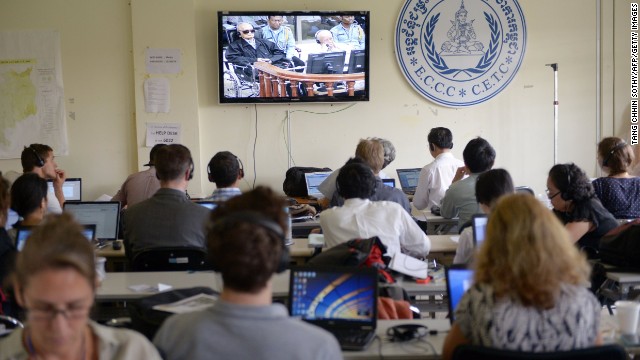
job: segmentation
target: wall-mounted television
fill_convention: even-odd
[[[275,13],[270,11],[255,11],[229,12],[221,11],[217,13],[218,25],[219,102],[225,104],[242,103],[349,102],[369,100],[369,43],[370,13],[366,11],[284,11]]]

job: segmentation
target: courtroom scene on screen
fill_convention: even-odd
[[[369,12],[287,12],[277,13],[255,12],[218,12],[219,34],[218,38],[219,84],[220,103],[246,103],[312,101],[368,101],[369,52],[368,47]]]

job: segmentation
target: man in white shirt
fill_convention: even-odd
[[[455,158],[451,152],[453,146],[451,130],[443,127],[437,127],[431,129],[428,135],[429,152],[434,159],[434,161],[428,164],[421,170],[418,184],[413,199],[413,205],[420,210],[432,208],[434,206],[440,206],[441,201],[452,182],[458,168],[463,167],[464,163],[460,160]]]
[[[66,179],[65,171],[58,168],[53,154],[53,150],[50,146],[42,144],[32,144],[22,150],[21,161],[24,173],[34,173],[47,180],[52,180],[54,192],[49,191],[47,194],[47,213],[61,213],[65,199],[62,187]]]
[[[398,251],[416,257],[423,257],[427,255],[430,249],[430,240],[403,207],[397,203],[388,201],[370,201],[371,196],[375,193],[376,185],[376,178],[370,168],[359,159],[354,159],[353,161],[342,167],[337,179],[338,193],[346,199],[344,205],[327,209],[320,214],[320,222],[327,247],[331,247],[355,238],[369,238],[377,235],[387,248],[387,254],[391,256]]]

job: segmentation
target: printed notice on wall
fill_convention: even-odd
[[[165,78],[150,78],[145,80],[144,87],[145,111],[148,113],[168,113],[170,109],[170,87],[169,80]]]
[[[177,144],[181,143],[181,124],[177,123],[147,123],[146,140],[146,146],[151,147],[157,144]]]
[[[166,49],[148,48],[146,51],[146,72],[150,74],[176,74],[181,72],[181,56],[180,49]]]

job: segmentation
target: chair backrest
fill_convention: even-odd
[[[165,248],[160,248],[144,250],[134,254],[131,265],[133,271],[176,271],[203,270],[209,269],[206,262],[206,252],[203,248],[185,247],[170,247]]]
[[[628,358],[627,352],[622,346],[615,344],[607,344],[609,345],[598,346],[567,351],[535,353],[499,349],[474,345],[462,345],[457,347],[453,354],[453,360],[505,360],[509,359],[518,360],[598,360],[602,359],[613,360],[624,360]]]

